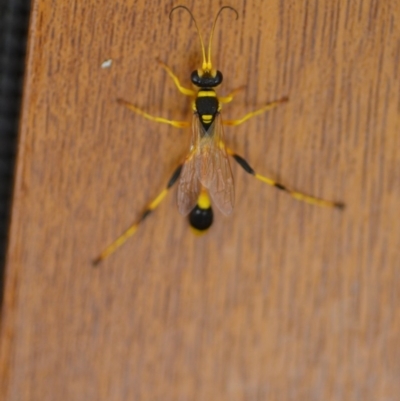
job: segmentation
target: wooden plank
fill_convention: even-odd
[[[170,2],[121,1],[49,2],[35,0],[33,8],[10,237],[1,338],[2,400],[75,400],[232,400],[332,400],[395,401],[400,393],[400,281],[399,268],[400,230],[398,222],[400,193],[399,82],[400,29],[397,19],[400,9],[399,1],[358,0],[320,1],[230,1],[241,17],[236,21],[227,12],[218,23],[214,43],[214,64],[225,74],[220,93],[245,84],[247,89],[224,109],[224,118],[234,118],[287,94],[291,102],[235,128],[226,129],[227,142],[257,169],[299,190],[348,204],[345,212],[309,206],[260,183],[233,165],[237,188],[235,214],[228,219],[216,213],[215,225],[205,237],[191,236],[187,222],[176,210],[174,195],[170,195],[127,244],[95,270],[90,260],[138,216],[148,201],[162,189],[174,167],[187,152],[190,132],[159,125],[133,114],[115,103],[119,96],[154,114],[176,119],[190,119],[191,105],[154,61],[158,57],[170,65],[186,86],[200,59],[198,40],[188,15],[179,12],[169,21]],[[220,5],[210,2],[183,2],[193,11],[205,36]],[[107,59],[112,59],[111,68],[100,68]]]

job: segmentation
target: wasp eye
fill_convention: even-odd
[[[206,72],[200,75],[198,70],[196,70],[192,72],[191,76],[191,80],[193,84],[201,88],[211,88],[217,86],[221,84],[223,80],[223,77],[221,72],[217,70],[215,71],[215,75],[212,75],[212,73]]]
[[[194,85],[199,86],[200,86],[201,79],[199,74],[198,70],[196,70],[191,73],[191,81]]]

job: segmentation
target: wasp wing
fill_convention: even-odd
[[[201,186],[196,171],[196,154],[199,148],[198,144],[200,138],[198,128],[198,116],[195,114],[193,118],[191,146],[190,152],[184,163],[180,177],[178,187],[177,196],[178,210],[183,215],[189,214],[196,204],[201,190]]]
[[[208,190],[214,203],[223,214],[228,215],[233,211],[234,201],[234,183],[228,157],[224,143],[224,136],[221,115],[218,113],[210,127],[206,130],[203,126],[197,113],[193,115],[192,130],[192,136],[190,153],[183,166],[178,187],[178,210],[183,215],[187,215],[196,205],[202,185]]]
[[[193,153],[191,153],[186,160],[183,166],[178,186],[177,197],[178,209],[181,214],[185,216],[185,215],[189,214],[196,204],[201,190],[201,186],[196,173],[196,168],[195,157]]]
[[[209,192],[214,203],[223,214],[228,215],[233,211],[234,201],[234,183],[231,169],[224,143],[224,135],[222,121],[220,113],[218,113],[210,127],[206,131],[199,119],[197,122],[197,128],[193,130],[197,132],[197,136],[198,144],[195,151],[196,172],[200,182]]]

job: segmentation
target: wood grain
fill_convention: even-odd
[[[235,164],[236,212],[228,219],[216,213],[215,223],[208,235],[196,238],[177,211],[173,193],[125,246],[94,270],[90,260],[139,216],[148,201],[164,187],[169,176],[188,149],[190,132],[150,122],[117,105],[119,96],[154,114],[176,119],[190,119],[191,105],[154,61],[158,57],[170,65],[186,86],[200,59],[198,39],[187,14],[179,13],[167,19],[174,2],[137,0],[49,2],[34,0],[32,14],[7,266],[1,337],[2,401],[156,400],[169,401],[329,400],[398,401],[400,392],[400,235],[399,215],[400,184],[400,79],[400,4],[398,0],[303,0],[229,1],[239,12],[238,22],[228,13],[221,16],[214,40],[214,63],[225,76],[220,94],[245,84],[246,89],[224,108],[224,118],[236,118],[274,99],[289,95],[290,102],[241,126],[226,129],[227,142],[257,170],[306,193],[347,203],[345,212],[306,205],[251,178]],[[214,15],[223,3],[185,1],[207,37]],[[101,69],[102,61],[112,59],[111,68]]]

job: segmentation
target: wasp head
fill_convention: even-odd
[[[200,88],[210,88],[215,87],[221,84],[223,80],[223,74],[218,70],[204,71],[201,69],[192,72],[191,77],[191,82],[196,86]]]

